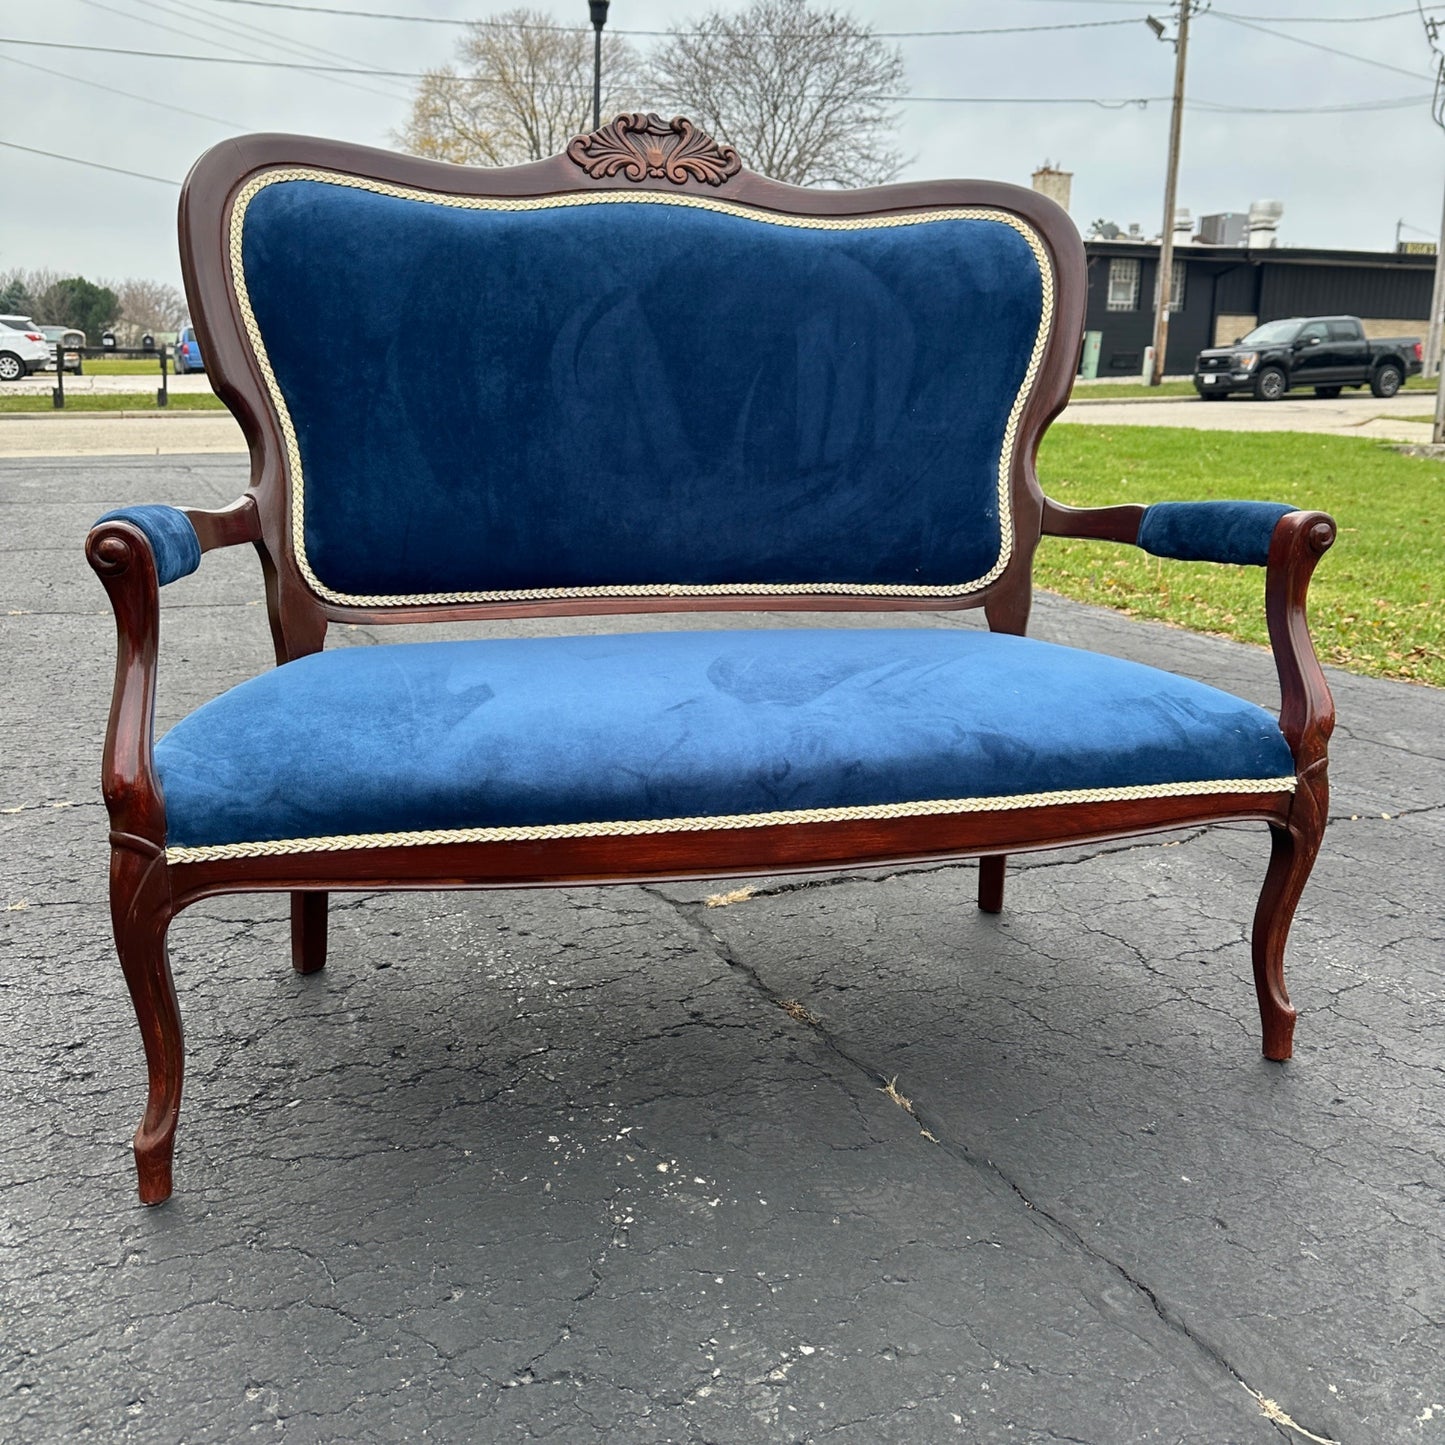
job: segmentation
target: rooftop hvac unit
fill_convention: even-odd
[[[1244,212],[1212,213],[1201,218],[1201,238],[1206,244],[1224,246],[1245,246],[1248,239],[1248,217]]]

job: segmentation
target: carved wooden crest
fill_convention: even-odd
[[[680,185],[691,179],[717,187],[741,169],[741,159],[733,146],[720,144],[681,115],[667,122],[655,113],[622,114],[603,128],[570,141],[566,155],[596,180],[621,175],[638,183],[648,177],[663,178]]]

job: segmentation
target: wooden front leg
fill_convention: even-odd
[[[291,934],[292,964],[296,972],[303,974],[315,973],[324,967],[327,953],[327,892],[292,892],[291,897]]]

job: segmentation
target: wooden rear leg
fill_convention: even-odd
[[[184,1043],[177,998],[168,956],[167,935],[172,916],[163,856],[146,865],[133,851],[117,848],[112,858],[112,907],[117,950],[142,1036],[148,1071],[148,1095],[144,1116],[133,1138],[140,1199],[147,1205],[163,1203],[172,1193],[172,1157],[183,1083]]]
[[[1263,1031],[1263,1054],[1271,1060],[1283,1061],[1291,1057],[1296,1012],[1291,1005],[1284,980],[1284,956],[1287,937],[1294,914],[1317,854],[1323,828],[1297,832],[1286,826],[1271,824],[1272,846],[1271,859],[1255,915],[1252,942],[1254,971]]]
[[[978,906],[981,911],[993,914],[999,913],[1003,908],[1006,855],[986,855],[979,859]]]
[[[321,970],[325,964],[327,952],[327,892],[292,892],[291,897],[291,939],[293,968],[300,974],[309,974]]]

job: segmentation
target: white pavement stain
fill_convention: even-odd
[[[67,396],[85,394],[147,394],[160,386],[159,364],[148,370],[131,374],[115,375],[65,374],[64,389]],[[4,385],[2,394],[7,396],[24,395],[39,397],[48,405],[51,393],[57,384],[54,372],[42,372]],[[167,390],[175,394],[205,394],[213,392],[206,374],[181,375],[168,370]]]
[[[1259,402],[1243,397],[1208,402],[1196,397],[1110,401],[1087,398],[1071,403],[1059,420],[1066,423],[1118,426],[1155,425],[1205,430],[1248,431],[1289,431],[1372,438],[1422,444],[1429,442],[1435,398],[1432,393],[1403,392],[1386,401],[1368,394],[1343,396],[1329,401],[1306,393],[1273,402]]]
[[[1243,397],[1208,403],[1194,397],[1110,401],[1089,397],[1071,404],[1059,419],[1061,423],[1113,426],[1162,426],[1225,431],[1291,431],[1422,444],[1430,442],[1434,396],[1428,393],[1404,392],[1387,401],[1363,394],[1328,400],[1302,395],[1267,404]],[[246,447],[240,428],[226,411],[163,411],[158,410],[74,414],[58,411],[0,414],[0,458],[217,453],[245,453]],[[67,379],[66,390],[131,391],[150,389],[151,377],[108,376]],[[1,394],[48,396],[54,378],[47,375],[8,385]],[[171,377],[171,389],[177,393],[210,391],[205,376]]]

